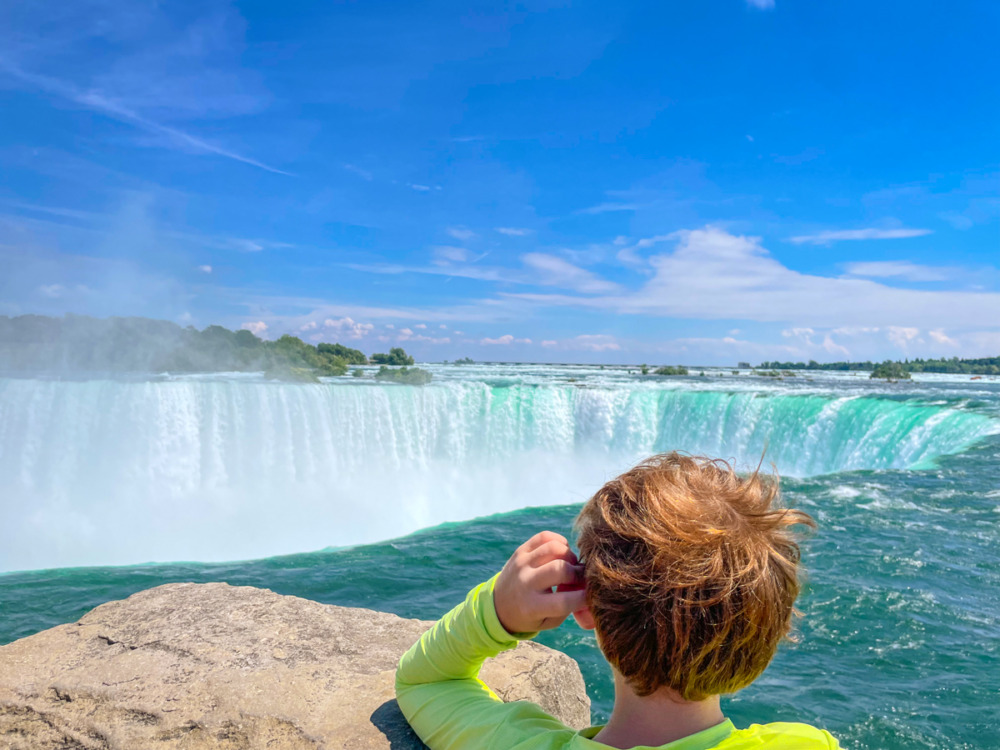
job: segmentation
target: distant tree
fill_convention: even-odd
[[[649,369],[648,365],[644,364],[642,364],[640,370],[642,375],[646,375],[649,373]]]
[[[873,379],[884,379],[890,381],[894,381],[911,379],[911,374],[905,369],[901,363],[892,361],[887,361],[876,366],[868,378]]]
[[[661,366],[654,371],[654,375],[669,376],[685,376],[689,374],[688,369],[683,366]]]
[[[319,353],[342,358],[348,365],[367,365],[369,362],[368,358],[359,350],[350,348],[340,344],[319,343],[316,348]]]
[[[414,385],[425,385],[431,382],[432,378],[432,374],[425,370],[414,367],[408,367],[392,368],[382,365],[375,375],[375,379],[383,381]]]
[[[377,353],[372,355],[370,359],[373,364],[396,366],[412,366],[415,362],[414,358],[406,353],[405,350],[399,347],[390,348],[389,354]]]

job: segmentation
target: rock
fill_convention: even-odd
[[[15,750],[85,750],[278,748],[285,750],[332,748],[404,750],[423,747],[402,716],[394,699],[394,673],[399,657],[431,623],[368,610],[327,605],[252,587],[185,583],[160,586],[95,608],[74,624],[62,625],[0,647],[0,747]],[[580,728],[589,724],[589,703],[578,666],[571,658],[535,643],[524,643],[484,665],[481,676],[503,700],[531,699],[570,726]]]

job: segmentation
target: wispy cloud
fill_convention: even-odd
[[[370,182],[375,178],[371,171],[364,169],[353,164],[348,163],[343,165],[343,168],[347,171],[352,172],[366,181]]]
[[[958,269],[948,267],[920,265],[905,261],[872,261],[847,263],[845,269],[849,275],[874,278],[898,278],[910,281],[922,282],[945,281],[954,276]]]
[[[527,267],[541,275],[538,283],[572,289],[584,293],[604,293],[613,292],[619,289],[619,285],[601,278],[592,272],[582,268],[556,256],[540,253],[529,253],[521,256],[521,260]]]
[[[470,253],[466,248],[444,245],[446,246],[436,246],[433,248],[434,262],[439,264],[452,263],[461,263],[470,259]]]
[[[465,227],[457,226],[459,227],[448,227],[446,230],[447,234],[454,238],[462,241],[466,241],[476,237],[476,233],[473,231]]]
[[[508,236],[521,237],[530,234],[533,230],[525,228],[505,227],[498,227],[494,230],[501,234]]]
[[[762,10],[772,10],[775,6],[775,0],[746,0],[748,6],[755,9]]]
[[[233,160],[274,173],[291,177],[290,173],[200,138],[177,128],[156,122],[95,90],[84,90],[55,78],[25,71],[0,58],[0,71],[26,84],[49,94],[99,113],[105,116],[165,138],[166,142],[181,150],[211,154]]]
[[[276,250],[292,248],[296,246],[286,242],[255,238],[247,238],[231,236],[205,235],[178,231],[166,231],[167,236],[205,247],[249,253],[255,253],[267,250]]]
[[[796,244],[808,244],[825,245],[840,241],[903,239],[924,236],[932,233],[931,229],[903,228],[884,229],[880,228],[865,228],[852,230],[829,230],[810,235],[791,236],[790,241]]]
[[[611,212],[628,211],[633,211],[637,210],[642,206],[632,203],[610,202],[607,202],[579,210],[575,213],[587,215],[593,215]]]
[[[540,253],[528,253],[521,256],[524,269],[482,265],[476,263],[484,257],[471,258],[468,249],[450,246],[436,246],[432,264],[427,266],[410,266],[399,264],[346,264],[354,270],[391,275],[414,273],[449,276],[483,281],[535,286],[554,286],[586,294],[612,293],[622,289],[618,284],[601,278],[596,274],[556,256]]]

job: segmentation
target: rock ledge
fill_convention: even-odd
[[[130,750],[137,748],[196,750],[203,748],[247,749],[386,748],[401,750],[423,747],[405,722],[394,700],[394,673],[399,657],[431,623],[368,610],[327,605],[252,587],[187,583],[163,585],[93,609],[76,623],[60,626],[0,647],[0,747],[16,750]],[[569,725],[578,728],[588,725],[590,706],[578,666],[571,658],[538,644],[524,643],[484,665],[481,677],[503,700],[532,700]]]

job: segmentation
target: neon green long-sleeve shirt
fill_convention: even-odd
[[[600,731],[599,725],[575,732],[534,704],[523,701],[504,703],[477,677],[484,660],[516,646],[519,639],[532,637],[534,633],[514,637],[502,627],[493,605],[494,578],[472,590],[464,601],[443,617],[401,658],[396,678],[397,702],[415,732],[433,750],[598,750],[609,746],[589,739]],[[738,729],[728,719],[714,727],[661,746],[660,750],[837,750],[838,742],[827,732],[801,723],[775,723]],[[635,750],[653,750],[642,745]]]

